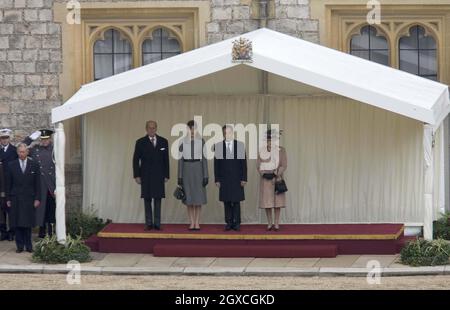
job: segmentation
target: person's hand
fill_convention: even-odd
[[[34,203],[34,207],[37,208],[40,206],[40,201],[39,200],[35,200]]]
[[[245,186],[247,182],[245,181],[241,181],[241,183],[240,183],[243,188]]]
[[[170,180],[167,178],[165,178],[164,181],[167,182]]]
[[[203,185],[202,183],[203,187],[206,187],[209,182],[209,179],[207,178],[203,178]]]
[[[12,204],[11,205],[11,201],[7,201],[6,203],[7,207],[9,207],[10,208]]]
[[[180,186],[184,185],[183,184],[183,179],[182,178],[178,178],[178,180],[177,184]]]
[[[216,184],[215,182],[216,186],[220,188],[220,182],[216,182]]]
[[[141,178],[140,177],[136,177],[135,180],[137,184],[141,184]]]
[[[37,139],[41,136],[41,131],[40,132],[39,130],[34,132],[29,136],[33,141]]]

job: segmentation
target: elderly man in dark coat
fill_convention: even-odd
[[[13,131],[9,129],[5,128],[0,130],[0,161],[3,165],[3,169],[7,169],[8,163],[18,158],[16,147],[10,143],[10,138]],[[14,241],[14,232],[9,223],[9,211],[6,205],[6,200],[0,202],[0,240],[5,240]]]
[[[19,158],[9,163],[6,172],[6,195],[7,205],[10,210],[10,225],[14,228],[16,236],[16,244],[17,248],[16,252],[21,253],[25,246],[26,252],[32,252],[31,231],[35,224],[35,208],[38,208],[40,204],[40,171],[39,166],[35,161],[28,157],[28,148],[26,144],[20,143],[17,148]]]
[[[226,231],[233,230],[239,231],[241,221],[240,202],[245,200],[244,187],[247,181],[247,167],[245,151],[245,147],[243,143],[234,139],[234,134],[232,126],[224,125],[223,130],[224,140],[215,145],[214,171],[216,184],[219,188],[219,200],[224,202]]]
[[[33,133],[22,141],[29,146],[35,140],[40,139],[40,142],[30,148],[29,156],[39,164],[40,168],[41,198],[40,197],[41,206],[36,211],[36,225],[39,226],[39,237],[44,239],[47,230],[50,237],[53,233],[53,226],[56,222],[55,215],[56,208],[55,195],[56,184],[55,169],[55,165],[53,153],[53,146],[52,137],[53,131],[49,129],[42,129]]]
[[[157,230],[161,229],[160,225],[161,211],[161,199],[165,197],[165,184],[169,179],[169,171],[168,140],[156,134],[158,124],[154,121],[148,121],[146,124],[147,135],[141,138],[136,141],[133,159],[133,174],[136,182],[141,185],[141,196],[144,200],[145,208],[145,230],[150,230],[153,228]],[[153,200],[154,209],[152,213],[152,201]]]

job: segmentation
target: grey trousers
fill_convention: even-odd
[[[149,199],[144,199],[145,209],[145,224],[149,226],[159,227],[160,225],[161,213],[161,199]],[[153,200],[153,213],[152,210],[152,200]]]

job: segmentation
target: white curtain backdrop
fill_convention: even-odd
[[[267,106],[270,123],[279,123],[284,132],[281,143],[287,148],[288,168],[286,174],[288,205],[282,212],[282,221],[292,223],[400,222],[423,222],[423,128],[420,122],[341,97],[331,96],[298,97],[280,96],[269,96]],[[170,137],[170,130],[175,123],[185,123],[196,115],[203,115],[203,126],[207,123],[262,123],[264,112],[263,98],[259,96],[157,96],[147,95],[85,116],[84,168],[84,210],[95,210],[100,217],[118,222],[143,222],[144,210],[139,187],[132,178],[131,162],[135,140],[145,135],[145,121],[152,119],[158,121],[158,133],[172,142],[178,137]],[[242,223],[265,222],[265,216],[257,207],[258,179],[254,160],[248,160],[248,184],[246,188],[246,200],[242,207]],[[162,222],[183,223],[188,222],[185,207],[171,196],[176,185],[176,161],[171,159],[171,180],[166,185],[166,198],[163,202]],[[218,201],[218,191],[213,182],[213,164],[212,159],[209,163],[210,181],[208,188],[208,203],[202,210],[202,223],[223,223],[223,207]]]
[[[284,221],[319,223],[350,222],[423,222],[423,127],[420,122],[383,110],[341,97],[322,97],[288,98],[272,99],[270,105],[270,119],[272,123],[279,123],[284,132],[282,143],[286,146],[288,157],[287,183],[290,190],[288,196],[289,206],[283,216]]]

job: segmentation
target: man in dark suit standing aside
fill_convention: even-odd
[[[35,224],[35,208],[38,208],[40,204],[40,169],[38,163],[28,157],[28,148],[26,144],[20,143],[17,147],[17,151],[19,158],[9,163],[6,172],[6,193],[7,207],[10,208],[10,225],[14,228],[16,236],[16,244],[17,248],[16,252],[21,253],[25,246],[26,252],[32,252],[31,231]]]
[[[145,230],[150,230],[153,228],[157,230],[161,229],[160,225],[161,211],[161,199],[165,197],[165,184],[169,179],[169,163],[168,140],[156,134],[157,130],[157,123],[154,121],[148,121],[146,124],[147,135],[137,140],[135,147],[133,159],[133,173],[136,182],[141,185],[141,196],[144,200],[145,208]],[[154,208],[152,213],[152,199]]]
[[[245,151],[245,147],[243,143],[234,139],[234,132],[232,126],[226,125],[222,127],[224,140],[215,145],[214,171],[215,175],[215,182],[219,189],[219,200],[224,202],[225,216],[225,220],[226,224],[225,229],[227,231],[232,230],[239,231],[241,221],[240,202],[245,200],[244,187],[247,181],[247,167]]]
[[[8,166],[9,162],[16,160],[18,157],[16,147],[10,143],[10,139],[12,132],[10,129],[5,128],[0,130],[0,161],[2,162],[4,171]],[[5,240],[14,241],[14,232],[9,223],[9,209],[6,205],[6,200],[2,200],[0,208],[0,240]]]

